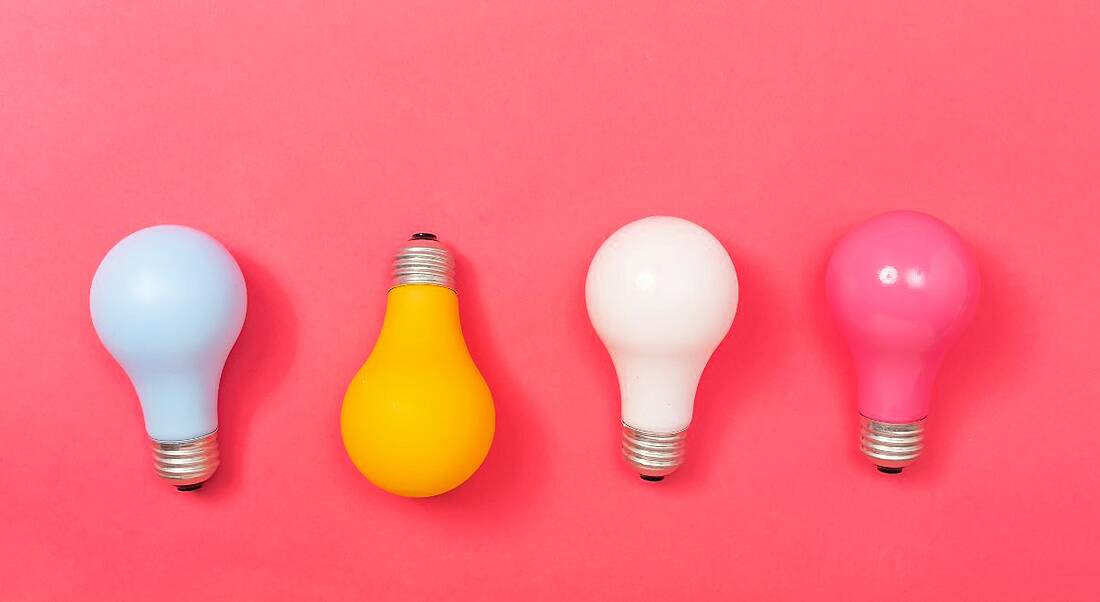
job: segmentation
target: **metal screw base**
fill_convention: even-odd
[[[675,433],[658,433],[639,430],[623,423],[622,428],[622,451],[624,459],[633,470],[637,471],[643,480],[652,481],[659,481],[676,470],[683,462],[685,446],[686,430]]]
[[[171,442],[152,440],[154,465],[157,475],[181,491],[189,491],[197,489],[213,475],[220,463],[216,430],[210,434],[190,440]]]
[[[860,415],[860,449],[883,473],[896,474],[917,460],[922,448],[924,419],[908,423],[891,423],[874,420]]]
[[[395,256],[393,263],[393,275],[391,287],[414,284],[435,285],[454,289],[454,259],[449,250],[442,245],[434,234],[426,233],[417,233],[411,237]]]

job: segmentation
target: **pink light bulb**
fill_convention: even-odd
[[[851,349],[858,378],[858,406],[861,417],[861,449],[883,472],[896,473],[916,460],[922,447],[923,421],[929,412],[931,387],[946,354],[972,318],[980,290],[980,279],[973,253],[950,226],[929,215],[909,210],[881,214],[853,228],[836,246],[827,266],[826,293],[831,310]]]

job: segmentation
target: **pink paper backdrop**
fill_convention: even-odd
[[[877,599],[1094,600],[1100,597],[1100,413],[1096,372],[1100,252],[1100,6],[1095,2],[837,2],[794,7],[781,3],[345,3],[6,3],[0,10],[0,509],[0,600],[570,599]],[[131,230],[161,222],[189,223],[223,240],[243,266],[250,293],[249,317],[223,379],[221,410],[224,463],[216,479],[198,494],[179,494],[156,480],[132,387],[95,338],[86,310],[89,281],[105,250]],[[857,453],[851,366],[822,304],[823,266],[832,243],[854,222],[893,207],[930,211],[956,226],[978,251],[985,285],[978,316],[938,381],[925,458],[899,478],[877,474]],[[423,502],[390,497],[357,476],[338,440],[338,413],[344,388],[372,345],[383,312],[390,251],[417,229],[436,231],[459,253],[462,310],[469,343],[497,398],[499,435],[483,470],[453,494]],[[618,394],[609,360],[587,322],[582,291],[586,266],[603,237],[628,220],[658,212],[701,222],[727,245],[742,277],[742,305],[732,332],[703,375],[686,467],[659,486],[639,481],[618,460]]]

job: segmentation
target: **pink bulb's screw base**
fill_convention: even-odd
[[[914,463],[919,457],[923,444],[923,430],[924,419],[918,421],[905,423],[893,423],[875,420],[860,415],[860,449],[881,472],[895,474]]]
[[[216,471],[220,463],[220,457],[216,430],[207,435],[184,441],[162,441],[152,440],[154,467],[158,476],[181,491],[191,491],[200,488]]]
[[[644,480],[654,482],[659,481],[676,470],[683,463],[686,434],[686,430],[675,433],[658,433],[636,429],[624,423],[622,427],[622,451],[625,462]]]

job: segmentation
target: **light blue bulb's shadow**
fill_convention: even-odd
[[[243,272],[248,293],[248,309],[241,333],[227,360],[222,376],[219,395],[219,435],[221,464],[217,472],[204,489],[205,494],[235,493],[242,485],[247,470],[260,470],[255,460],[269,455],[255,453],[263,444],[255,440],[254,420],[259,413],[273,411],[269,402],[277,397],[275,393],[283,382],[296,354],[298,339],[298,322],[290,300],[277,277],[262,263],[234,248],[230,250]]]

